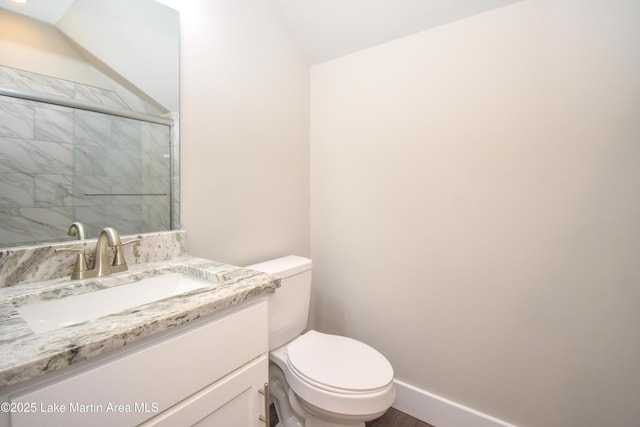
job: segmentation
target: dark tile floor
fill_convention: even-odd
[[[366,427],[435,427],[430,424],[421,421],[391,407],[383,416],[375,420],[366,423]]]
[[[391,407],[383,416],[375,420],[366,423],[366,427],[435,427],[427,423],[421,421]],[[274,406],[271,405],[270,417],[271,419],[271,426],[275,426],[278,421],[276,412]]]

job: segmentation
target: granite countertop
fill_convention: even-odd
[[[254,298],[273,293],[280,284],[277,278],[263,273],[190,256],[183,256],[166,261],[135,265],[127,271],[100,278],[72,280],[68,277],[0,289],[0,388],[19,383],[123,347],[129,343],[151,336],[208,315],[215,314]],[[22,318],[16,309],[20,305],[59,298],[112,287],[171,272],[180,272],[211,281],[211,285],[206,287],[101,317],[40,334],[35,333]]]

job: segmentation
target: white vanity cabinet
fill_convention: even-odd
[[[183,326],[170,334],[108,358],[16,391],[10,392],[5,398],[14,408],[9,418],[11,427],[44,426],[165,426],[262,426],[261,416],[265,416],[265,397],[261,392],[268,379],[268,358],[267,299],[263,298],[193,326]],[[33,410],[25,413],[25,408]]]
[[[268,368],[268,359],[264,356],[246,365],[224,378],[144,423],[140,427],[152,426],[157,427],[190,426],[206,427],[243,426],[259,426],[264,423],[259,418],[264,415],[264,398],[262,394],[264,381],[264,370]]]

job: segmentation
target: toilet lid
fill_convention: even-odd
[[[320,333],[316,331],[309,331],[289,344],[287,348],[289,366],[301,377],[306,381],[318,387],[329,390],[351,392],[363,392],[375,390],[387,386],[393,379],[393,370],[391,365],[385,357],[373,348],[359,341],[345,337]]]

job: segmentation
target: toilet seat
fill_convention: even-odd
[[[287,364],[293,373],[305,382],[320,389],[334,393],[354,394],[373,393],[383,390],[393,381],[393,370],[391,365],[385,357],[373,348],[359,341],[347,337],[325,334],[311,330],[290,343],[287,347]]]
[[[359,417],[374,414],[381,414],[391,406],[395,399],[395,389],[393,381],[393,370],[389,362],[378,352],[365,344],[345,337],[323,334],[316,331],[309,331],[270,353],[270,360],[282,370],[290,387],[307,411],[316,413],[326,411],[336,414]],[[339,370],[343,372],[351,367],[358,375],[350,375],[345,379],[331,373]],[[361,357],[350,357],[346,351],[355,347],[355,354]],[[312,354],[305,360],[303,355]]]

